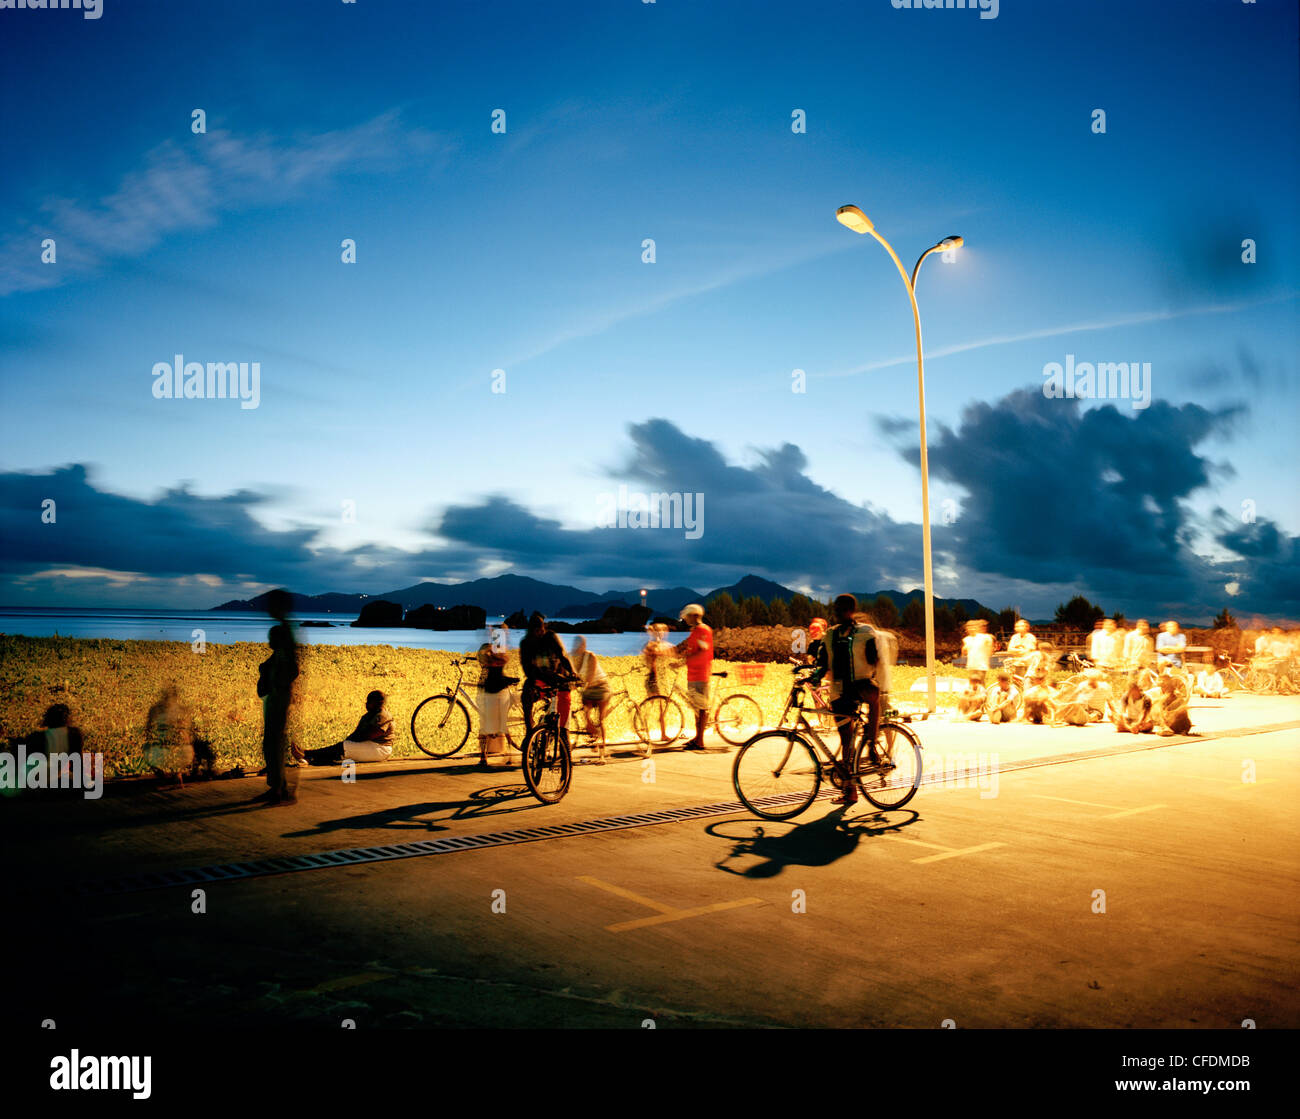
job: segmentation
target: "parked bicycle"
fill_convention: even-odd
[[[526,785],[531,793],[544,803],[553,804],[563,799],[569,788],[572,771],[572,759],[567,726],[561,726],[558,711],[559,689],[554,689],[549,693],[544,718],[533,727],[524,742],[522,767]]]
[[[609,672],[607,678],[611,690],[603,722],[607,744],[613,728],[625,721],[639,740],[644,744],[649,743],[649,735],[640,714],[639,703],[627,690],[626,680],[630,673],[621,674]],[[580,737],[590,738],[593,746],[599,736],[599,731],[589,732],[586,727],[581,703],[574,702],[569,723],[570,740],[576,745]]]
[[[668,695],[648,696],[638,706],[638,716],[641,721],[647,754],[656,746],[669,745],[681,737],[686,721],[686,710],[696,710],[676,679]],[[711,721],[722,738],[731,745],[741,745],[763,726],[763,713],[760,705],[749,694],[734,692],[721,696],[711,713]],[[764,666],[760,665],[740,665],[737,670],[744,684],[761,684]],[[728,678],[729,672],[713,672],[715,678]]]
[[[796,713],[796,727],[764,731],[747,740],[738,753],[733,766],[733,784],[742,803],[760,818],[786,820],[806,810],[816,798],[824,778],[839,790],[852,780],[869,802],[884,811],[903,807],[914,796],[922,776],[921,740],[907,724],[910,718],[892,709],[882,712],[876,743],[877,763],[870,762],[870,746],[860,733],[866,721],[859,715],[853,719],[855,747],[847,765],[837,760],[838,736],[830,748],[807,716],[829,714],[838,722],[841,717],[828,709],[806,703],[809,686],[806,673],[796,673],[788,707]]]
[[[411,734],[418,748],[431,757],[446,758],[460,751],[468,740],[473,723],[472,711],[477,715],[477,702],[464,685],[464,664],[478,663],[474,656],[455,660],[458,681],[444,692],[425,698],[414,710],[411,720]],[[511,749],[521,750],[524,737],[523,709],[517,692],[513,688],[507,716],[506,738]]]

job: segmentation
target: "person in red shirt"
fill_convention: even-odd
[[[686,661],[688,696],[696,713],[696,731],[694,739],[686,745],[685,749],[704,750],[704,736],[708,715],[710,682],[712,677],[713,649],[713,631],[703,620],[704,608],[697,604],[690,604],[683,608],[679,617],[692,628],[687,639],[676,646],[676,653]]]

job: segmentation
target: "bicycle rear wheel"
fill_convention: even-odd
[[[650,747],[668,745],[680,738],[684,724],[684,717],[680,707],[671,697],[651,696],[642,701],[637,707],[637,734]]]
[[[755,735],[742,746],[733,764],[733,782],[739,799],[754,814],[767,819],[784,820],[803,812],[816,798],[821,782],[821,766],[813,747],[797,732],[789,730],[772,730]]]
[[[551,727],[544,725],[536,728],[526,741],[523,750],[523,771],[526,784],[532,794],[544,803],[556,803],[564,797],[569,788],[572,766],[570,752],[564,735],[556,733]]]
[[[762,710],[758,703],[746,694],[734,694],[725,698],[719,705],[714,717],[715,725],[721,737],[731,745],[740,745],[752,738],[763,726],[763,717]]]
[[[442,758],[452,756],[464,746],[470,732],[470,717],[463,703],[450,695],[442,694],[427,698],[418,705],[411,717],[411,734],[418,748],[431,757]]]
[[[881,764],[877,767],[870,767],[868,747],[864,741],[859,747],[855,769],[856,780],[864,796],[879,809],[899,809],[914,796],[922,775],[921,743],[915,733],[903,723],[881,722],[877,740],[877,751]]]

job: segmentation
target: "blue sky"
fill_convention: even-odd
[[[930,258],[917,285],[924,326],[938,591],[1041,613],[1076,590],[1126,612],[1300,616],[1294,439],[1300,413],[1296,12],[1294,3],[1001,3],[995,20],[961,10],[895,10],[890,3],[387,3],[181,4],[106,0],[100,20],[72,11],[0,11],[0,91],[10,173],[0,179],[1,602],[40,604],[206,605],[285,582],[304,592],[386,589],[510,570],[583,586],[721,585],[750,570],[808,590],[908,588],[921,579],[914,345],[906,291],[883,249],[834,222],[837,205],[859,203],[907,263],[950,232],[967,240],[953,262]],[[153,398],[151,368],[179,352],[188,360],[261,362],[260,404]],[[1152,404],[1044,399],[1042,369],[1075,359],[1151,363]],[[601,500],[618,487],[705,493],[705,534],[596,528]],[[356,239],[357,263],[340,263],[342,239]],[[40,262],[45,237],[56,239],[57,263]],[[191,132],[193,109],[206,110],[207,134]],[[56,523],[40,522],[43,499],[56,500]],[[807,392],[791,393],[793,369],[806,371]]]

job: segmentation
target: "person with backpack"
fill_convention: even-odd
[[[831,692],[831,708],[836,716],[841,743],[840,763],[844,777],[843,793],[831,803],[850,805],[857,801],[857,789],[848,772],[854,761],[853,744],[855,720],[859,706],[865,704],[868,710],[867,726],[864,734],[870,766],[880,765],[876,742],[880,719],[882,696],[888,693],[888,667],[892,653],[892,636],[876,629],[858,614],[858,602],[852,594],[841,594],[833,602],[836,623],[827,633],[819,651],[817,667],[809,681],[815,685],[829,676]]]

